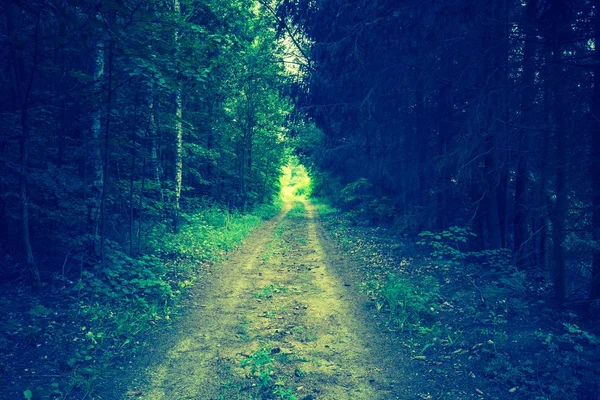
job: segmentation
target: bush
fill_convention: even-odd
[[[416,283],[412,283],[414,278],[410,280],[396,274],[390,273],[383,279],[371,279],[368,283],[364,285],[365,290],[376,302],[377,309],[389,312],[389,323],[395,328],[401,330],[407,330],[411,331],[419,327],[422,321],[422,316],[432,314],[437,307],[437,302],[439,295],[439,285],[432,277],[428,277]]]
[[[158,225],[148,238],[144,250],[149,253],[138,257],[132,257],[121,251],[116,244],[108,242],[106,266],[102,268],[83,270],[79,280],[72,289],[76,294],[79,301],[80,314],[84,316],[76,349],[67,364],[74,370],[73,386],[81,387],[86,393],[92,391],[99,375],[97,370],[107,364],[116,354],[134,345],[136,336],[160,320],[169,320],[174,304],[202,271],[198,268],[206,262],[218,260],[224,252],[231,249],[265,220],[279,213],[280,204],[258,206],[251,214],[242,214],[228,211],[224,208],[205,204],[195,212],[182,215],[182,225],[179,233],[170,233],[165,225]],[[40,315],[45,309],[38,307],[32,310],[32,315]]]
[[[424,231],[419,234],[420,240],[416,244],[430,247],[432,258],[437,261],[444,261],[454,265],[462,263],[468,254],[463,251],[460,246],[465,247],[469,237],[475,237],[476,235],[467,229],[454,226],[441,232],[436,232]]]

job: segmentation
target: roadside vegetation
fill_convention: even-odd
[[[592,312],[575,304],[565,307],[554,301],[550,284],[533,279],[516,266],[509,250],[474,251],[472,242],[478,238],[466,228],[452,227],[444,231],[424,231],[413,241],[399,233],[396,225],[381,223],[380,201],[364,192],[364,183],[359,183],[341,189],[337,210],[324,200],[318,203],[319,213],[330,237],[362,262],[359,267],[360,282],[366,306],[384,319],[387,329],[396,333],[397,339],[417,368],[434,376],[436,384],[428,386],[423,398],[454,398],[462,396],[494,398],[567,399],[595,399],[599,390],[600,378],[600,341]],[[359,221],[378,221],[374,225]]]
[[[207,206],[181,216],[184,221],[178,234],[157,230],[150,234],[144,257],[132,258],[121,252],[112,252],[105,269],[91,271],[83,270],[77,279],[58,277],[52,284],[51,293],[67,293],[69,296],[33,296],[27,291],[15,289],[2,299],[3,312],[0,323],[5,328],[0,334],[4,349],[19,350],[19,357],[13,352],[3,351],[0,356],[4,376],[12,389],[12,398],[19,398],[21,392],[42,399],[92,398],[97,384],[118,371],[114,369],[122,360],[137,352],[140,335],[170,322],[178,313],[178,305],[187,292],[209,269],[212,263],[221,260],[251,232],[279,212],[281,205],[279,201],[274,204],[260,206],[246,214],[230,212],[220,206]]]

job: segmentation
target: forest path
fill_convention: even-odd
[[[323,238],[314,207],[307,201],[288,203],[280,214],[248,238],[245,243],[224,262],[215,266],[209,281],[196,292],[193,307],[151,353],[149,365],[130,385],[127,393],[115,393],[113,398],[172,399],[289,399],[291,392],[298,399],[342,400],[349,399],[401,399],[404,375],[388,337],[381,334],[365,311],[354,284],[344,277],[345,256]]]

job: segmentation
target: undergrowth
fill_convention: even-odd
[[[176,310],[175,306],[185,293],[202,275],[203,270],[211,263],[217,261],[238,244],[252,231],[279,212],[281,203],[259,207],[249,214],[231,212],[219,207],[206,207],[182,216],[184,222],[178,233],[169,232],[165,226],[159,226],[148,238],[144,247],[145,254],[138,257],[131,257],[109,244],[106,267],[82,270],[79,278],[72,286],[72,295],[77,301],[77,334],[71,345],[72,351],[64,366],[71,378],[66,388],[53,383],[54,398],[87,397],[91,396],[98,384],[98,377],[106,375],[108,367],[119,356],[136,351],[138,334],[172,318]],[[34,321],[54,311],[37,304],[29,313]],[[34,387],[25,389],[33,393],[34,398],[40,395]],[[34,337],[40,333],[32,332]]]
[[[252,399],[261,400],[296,400],[297,398],[293,393],[293,388],[287,388],[284,381],[278,379],[275,364],[270,352],[265,349],[261,349],[251,354],[241,362],[241,367],[247,370],[253,382],[253,395]]]
[[[412,332],[418,329],[423,323],[423,317],[434,312],[438,303],[439,287],[433,278],[429,277],[419,282],[407,278],[397,274],[389,273],[383,278],[378,275],[372,276],[367,282],[363,283],[363,289],[375,303],[378,311],[386,311],[388,315],[388,322],[390,327],[402,331],[407,330]]]
[[[600,340],[590,327],[582,327],[586,320],[573,311],[557,307],[539,288],[539,284],[531,280],[526,271],[517,268],[511,252],[507,249],[478,251],[470,251],[474,246],[469,242],[476,236],[466,228],[454,227],[438,232],[421,232],[416,248],[407,249],[406,244],[397,244],[398,237],[379,236],[378,228],[355,228],[358,213],[364,216],[367,203],[360,195],[365,189],[359,181],[341,193],[349,203],[355,202],[362,208],[349,214],[343,214],[322,202],[317,208],[333,235],[344,249],[349,249],[364,262],[362,287],[374,309],[385,316],[389,329],[400,332],[412,358],[439,377],[455,377],[438,383],[445,390],[438,395],[456,399],[469,391],[489,395],[493,398],[525,398],[538,400],[579,399],[597,399],[600,386]],[[466,368],[465,377],[460,380],[453,368]],[[399,249],[405,254],[418,255],[419,262],[397,253]],[[389,243],[388,247],[374,243],[378,240]],[[366,229],[369,233],[363,237],[360,229]]]

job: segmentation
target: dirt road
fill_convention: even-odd
[[[249,237],[243,246],[213,270],[208,283],[194,293],[193,308],[155,347],[147,367],[130,383],[126,392],[116,393],[114,398],[139,398],[152,400],[175,399],[309,399],[330,400],[361,399],[399,399],[408,398],[402,392],[405,376],[392,344],[364,310],[364,300],[357,294],[356,283],[344,269],[347,259],[322,237],[315,209],[308,201],[287,204],[279,215]]]

